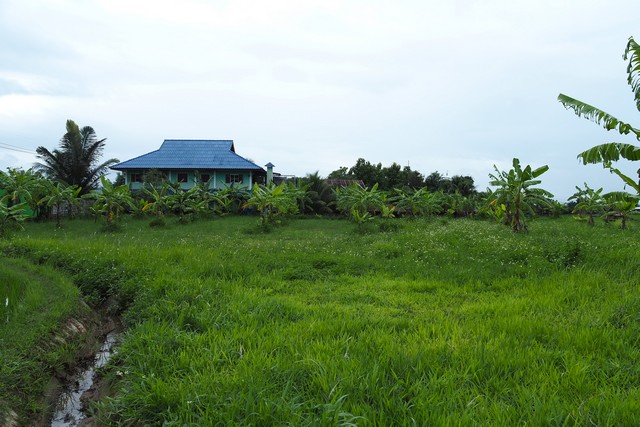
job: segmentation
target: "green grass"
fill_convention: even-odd
[[[0,257],[0,297],[2,304],[0,311],[0,421],[11,411],[15,412],[22,421],[34,414],[45,413],[48,409],[43,399],[49,386],[50,373],[60,368],[73,354],[72,343],[51,339],[65,319],[77,312],[80,299],[78,290],[71,281],[49,267],[35,266],[27,261]]]
[[[640,348],[639,231],[635,222],[629,231],[609,226],[588,227],[569,218],[531,222],[529,234],[514,234],[495,223],[467,220],[399,221],[398,231],[361,233],[348,221],[322,219],[297,219],[268,233],[257,232],[254,218],[234,217],[152,229],[146,221],[129,220],[119,233],[102,233],[92,221],[69,221],[64,229],[54,231],[51,224],[33,224],[3,247],[4,252],[65,269],[91,301],[118,298],[128,330],[108,372],[116,393],[96,408],[103,423],[127,425],[476,425],[634,425],[640,406]]]

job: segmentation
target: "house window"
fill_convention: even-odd
[[[204,183],[210,180],[210,174],[201,174],[200,177],[200,181]]]
[[[241,183],[243,182],[241,174],[227,174],[226,177],[226,183],[229,184],[237,183]]]
[[[129,176],[131,177],[130,181],[133,182],[143,182],[143,177],[141,173],[133,173]]]
[[[189,176],[185,173],[179,173],[178,176],[178,182],[187,182],[187,176]]]

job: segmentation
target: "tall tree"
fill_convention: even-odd
[[[625,143],[613,142],[598,145],[577,155],[584,164],[601,164],[617,175],[628,185],[640,194],[640,182],[624,174],[611,164],[621,158],[633,161],[640,160],[640,147]],[[603,126],[608,131],[614,130],[623,135],[633,134],[640,142],[640,130],[600,109],[563,94],[559,94],[558,99],[566,109],[572,109],[576,115],[585,118]],[[640,112],[640,46],[630,37],[623,56],[624,61],[628,60],[627,73],[627,81],[633,91],[636,107]],[[640,178],[640,168],[637,176]]]
[[[402,171],[402,175],[403,185],[412,188],[420,188],[424,186],[424,177],[419,171],[415,171],[410,168],[410,166],[405,166]]]
[[[99,163],[104,147],[106,139],[98,139],[93,128],[89,126],[81,128],[72,120],[67,120],[66,125],[67,131],[60,141],[59,148],[51,151],[41,146],[36,149],[39,159],[43,162],[34,164],[35,169],[42,172],[50,178],[67,184],[71,186],[78,186],[81,190],[81,194],[86,194],[96,187],[101,177],[108,173],[108,167],[119,162],[116,158]]]
[[[425,178],[424,183],[426,187],[429,191],[434,192],[443,189],[444,183],[447,180],[437,171],[430,174]]]
[[[451,186],[454,193],[458,193],[465,197],[468,197],[476,193],[476,191],[473,178],[470,176],[454,175],[451,179]]]
[[[309,202],[306,206],[306,211],[301,209],[302,213],[330,214],[333,213],[333,209],[336,197],[335,192],[331,186],[326,183],[324,179],[320,176],[317,170],[315,173],[306,175],[306,177],[301,179],[301,183],[306,186],[307,195]]]
[[[382,164],[380,163],[374,165],[362,158],[359,158],[354,166],[349,169],[349,174],[354,176],[355,179],[362,180],[367,187],[372,186],[377,183],[379,183],[383,181]]]

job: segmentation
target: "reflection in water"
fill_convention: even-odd
[[[93,386],[95,371],[104,366],[112,355],[112,348],[116,341],[119,334],[112,332],[107,335],[99,352],[96,354],[93,365],[77,375],[69,389],[61,395],[57,404],[57,408],[51,422],[51,427],[66,427],[75,426],[85,417],[82,406],[81,396]]]

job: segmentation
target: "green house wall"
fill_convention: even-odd
[[[226,181],[226,174],[237,174],[242,176],[242,183],[236,183],[235,187],[250,189],[255,181],[251,171],[225,170],[217,170],[213,171],[200,171],[201,174],[209,174],[212,179],[210,183],[210,189],[223,189],[229,186]],[[196,171],[172,170],[167,171],[161,171],[167,174],[169,182],[173,183],[177,182],[179,173],[188,173],[187,182],[181,183],[181,188],[186,190],[195,186]],[[127,170],[125,177],[125,182],[133,190],[138,190],[143,188],[143,182],[132,182],[132,175],[137,174],[143,174],[147,171],[141,170]]]

